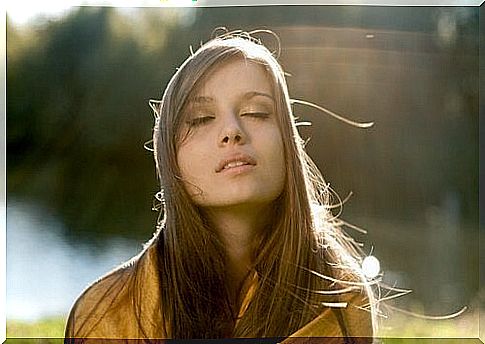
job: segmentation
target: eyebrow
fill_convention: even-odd
[[[262,96],[268,98],[273,101],[274,101],[274,97],[269,94],[262,92],[254,91],[250,91],[252,92],[247,92],[243,97],[243,99],[248,100],[254,97],[258,96]]]
[[[197,97],[192,97],[194,98],[189,101],[196,103],[209,103],[214,102],[214,99],[212,97],[204,96],[195,96]]]
[[[252,91],[245,93],[242,98],[245,100],[249,100],[257,96],[262,96],[274,101],[274,97],[269,94],[262,92],[255,91]],[[209,96],[197,96],[190,100],[192,102],[201,104],[206,103],[210,103],[214,102],[214,98]]]

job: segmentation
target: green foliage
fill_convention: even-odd
[[[111,10],[86,8],[74,12],[63,20],[46,24],[36,32],[38,39],[31,48],[15,49],[20,34],[14,30],[9,30],[12,54],[9,49],[8,79],[9,99],[7,108],[9,194],[32,199],[56,211],[62,218],[73,237],[78,233],[100,233],[122,235],[146,239],[153,230],[155,214],[150,213],[152,197],[157,189],[151,154],[143,149],[143,144],[151,135],[152,116],[146,103],[149,97],[157,97],[158,85],[173,71],[160,68],[157,61],[166,47],[157,45],[147,53],[133,35],[119,34],[119,29],[124,19]],[[161,42],[172,24],[164,22],[159,29]]]

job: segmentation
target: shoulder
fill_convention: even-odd
[[[145,309],[135,302],[136,295],[139,291],[136,283],[138,279],[143,280],[143,287],[152,286],[155,290],[157,287],[154,263],[155,249],[152,245],[143,250],[139,255],[100,278],[85,289],[75,302],[70,312],[65,333],[66,338],[135,338],[141,336],[136,310]],[[147,277],[151,278],[152,282],[147,282]]]
[[[336,295],[336,299],[341,303],[340,307],[334,311],[339,319],[344,328],[344,336],[357,337],[372,337],[376,335],[377,329],[377,304],[373,289],[374,282],[368,280],[360,270],[356,268],[356,270],[344,272],[337,274],[339,289],[345,292]]]
[[[376,331],[375,308],[375,300],[371,290],[367,285],[359,291],[357,291],[343,295],[341,299],[344,303],[345,307],[341,309],[342,320],[347,330],[347,335],[353,337],[373,337]]]
[[[124,300],[127,295],[128,286],[132,275],[133,269],[132,265],[124,265],[119,267],[97,280],[87,287],[77,299],[71,309],[66,328],[66,337],[75,338],[97,337],[100,328],[104,327],[106,321],[110,319],[110,314],[114,314],[114,310],[122,307],[126,307]]]
[[[366,278],[360,266],[360,263],[352,259],[344,264],[344,268],[340,268],[333,271],[336,289],[340,290],[343,292],[335,295],[336,302],[341,304],[333,311],[339,319],[340,327],[343,328],[343,335],[351,337],[367,337],[372,338],[377,332],[377,301],[373,290],[376,283]]]
[[[322,313],[289,337],[283,343],[299,343],[298,338],[307,337],[318,337],[327,338],[331,337],[340,338],[353,338],[355,343],[372,343],[375,334],[374,329],[373,310],[368,310],[369,304],[373,301],[364,287],[360,292],[356,290],[341,294],[338,302],[326,305],[327,306]]]

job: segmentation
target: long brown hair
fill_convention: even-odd
[[[217,37],[203,45],[182,64],[168,84],[161,100],[155,107],[157,116],[153,136],[156,166],[163,195],[163,215],[155,241],[157,245],[161,300],[160,309],[165,336],[173,338],[268,337],[288,336],[307,323],[333,302],[338,301],[335,295],[316,292],[320,290],[335,290],[346,284],[366,286],[360,270],[360,252],[358,246],[341,232],[339,220],[333,217],[330,208],[331,189],[324,181],[319,171],[305,152],[304,143],[297,130],[283,70],[269,50],[247,33],[231,33]],[[185,189],[177,163],[177,153],[184,109],[190,97],[208,74],[224,62],[237,58],[249,60],[264,66],[271,81],[275,99],[275,111],[278,115],[278,123],[283,140],[286,175],[283,193],[274,201],[272,219],[254,251],[253,271],[257,274],[256,291],[243,316],[236,322],[226,288],[225,250],[217,234]]]

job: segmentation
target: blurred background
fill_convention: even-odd
[[[479,286],[479,228],[478,193],[479,167],[479,33],[479,7],[262,6],[214,8],[120,8],[70,7],[56,14],[26,18],[7,14],[7,337],[62,336],[65,317],[75,299],[90,282],[138,252],[154,231],[157,213],[151,210],[158,187],[152,153],[142,147],[151,138],[153,118],[147,102],[151,98],[160,98],[169,79],[191,50],[210,38],[215,27],[224,26],[230,29],[271,29],[282,39],[280,60],[288,76],[290,95],[325,107],[354,120],[376,122],[371,129],[357,129],[300,104],[293,109],[298,117],[314,125],[300,128],[302,136],[308,140],[307,149],[327,180],[342,198],[353,192],[340,217],[368,231],[367,236],[349,229],[349,233],[365,244],[364,251],[378,258],[385,283],[411,289],[412,293],[388,304],[403,310],[423,315],[448,315],[468,306],[463,314],[451,320],[425,320],[385,307],[380,335],[399,337],[478,337],[478,310],[484,307],[484,288]],[[272,50],[279,48],[273,36],[262,34],[258,36]]]

